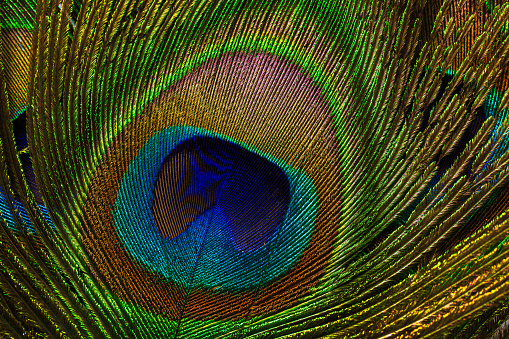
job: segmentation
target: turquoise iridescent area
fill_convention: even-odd
[[[115,199],[114,214],[115,229],[121,242],[134,259],[153,272],[180,285],[191,287],[199,287],[234,292],[250,289],[271,282],[292,268],[296,263],[308,244],[316,221],[318,202],[317,193],[312,181],[303,171],[296,169],[269,155],[260,153],[225,137],[200,128],[180,126],[174,126],[161,131],[149,139],[139,151],[125,173],[121,182]],[[281,221],[270,232],[265,231],[256,245],[249,248],[238,245],[239,225],[232,226],[232,221],[228,214],[228,205],[218,203],[199,214],[182,232],[174,237],[165,237],[158,228],[150,211],[154,199],[153,192],[160,170],[169,154],[185,141],[203,137],[219,139],[253,153],[278,167],[289,181],[289,202]]]

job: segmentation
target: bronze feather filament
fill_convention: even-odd
[[[165,0],[3,0],[0,7],[0,338],[507,338],[509,318],[509,2],[501,0],[343,0],[223,0],[213,1]]]

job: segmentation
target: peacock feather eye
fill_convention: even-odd
[[[0,3],[0,338],[503,338],[509,325],[509,221],[509,105],[509,2],[505,0],[380,0],[220,0],[216,1],[160,0],[11,0]]]
[[[306,74],[276,58],[262,54],[229,54],[206,62],[191,70],[173,86],[159,95],[160,103],[149,108],[140,120],[127,127],[128,134],[114,144],[132,148],[131,140],[136,140],[136,152],[115,147],[100,168],[87,201],[87,217],[107,221],[89,231],[100,235],[90,235],[88,249],[93,257],[98,258],[98,268],[106,277],[110,273],[106,263],[115,268],[115,274],[110,277],[112,286],[119,280],[132,286],[140,281],[151,290],[194,290],[195,297],[185,306],[192,310],[200,310],[200,318],[252,317],[258,313],[252,307],[263,294],[268,296],[266,303],[276,308],[283,308],[305,294],[305,288],[296,294],[290,288],[296,274],[310,287],[316,283],[312,277],[324,267],[328,254],[315,258],[314,248],[329,248],[338,213],[330,215],[331,208],[338,208],[325,201],[331,181],[338,176],[334,172],[335,167],[319,165],[334,161],[334,132],[327,103]],[[248,110],[239,105],[247,98],[234,96],[221,102],[225,107],[238,107],[234,116],[219,115],[210,121],[206,120],[207,112],[219,109],[214,97],[187,99],[188,105],[177,105],[184,92],[202,91],[209,92],[226,89],[212,87],[205,75],[220,79],[228,76],[230,91],[244,90],[252,103]],[[279,146],[283,144],[299,149],[307,146],[300,144],[297,122],[308,111],[310,121],[300,122],[300,126],[311,123],[323,126],[318,145],[299,154],[282,150]],[[275,98],[287,95],[285,86],[273,89],[271,75],[287,72],[291,77],[297,100],[286,102],[291,110],[283,117],[272,107],[281,105]],[[169,293],[163,293],[164,298],[143,296],[137,302],[155,307],[171,319],[177,316],[182,307],[180,299]],[[257,117],[257,113],[265,116],[265,121],[254,125],[248,121]],[[221,70],[217,65],[236,63],[239,68]],[[319,114],[311,114],[310,105],[317,105],[317,100],[321,101]],[[259,85],[257,91],[248,91],[242,88],[255,82]],[[156,125],[156,120],[160,129],[143,129],[144,125]],[[109,170],[119,163],[124,163],[119,172]],[[231,128],[233,119],[238,119],[238,130]],[[323,150],[329,150],[329,158],[324,158]],[[195,120],[198,114],[206,119]],[[105,198],[111,203],[100,203]],[[201,309],[204,302],[209,307]],[[128,294],[130,299],[138,297]]]

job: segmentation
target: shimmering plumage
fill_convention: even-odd
[[[130,338],[504,338],[509,321],[508,300],[509,176],[508,167],[509,3],[499,0],[289,1],[47,0],[16,0],[0,3],[0,116],[0,337]]]

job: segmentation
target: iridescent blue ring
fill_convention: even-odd
[[[114,223],[117,234],[122,244],[137,262],[153,272],[180,285],[193,287],[203,287],[220,291],[236,292],[253,288],[273,281],[292,268],[301,256],[309,242],[317,218],[318,197],[312,181],[303,171],[291,167],[278,160],[249,148],[231,139],[203,129],[191,127],[175,126],[162,130],[148,140],[139,151],[129,166],[122,179],[115,199],[114,212]],[[197,137],[213,137],[232,142],[253,152],[279,166],[288,178],[290,185],[290,202],[283,221],[265,243],[255,250],[247,252],[239,251],[232,242],[227,231],[228,223],[220,208],[209,209],[200,215],[180,234],[172,239],[161,236],[153,219],[150,207],[153,199],[153,192],[158,173],[166,157],[179,143]],[[213,227],[203,227],[205,222]]]

